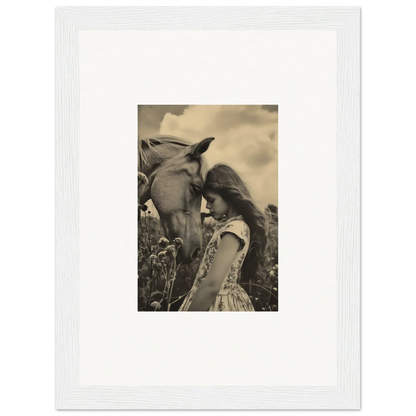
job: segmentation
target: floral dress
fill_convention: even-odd
[[[239,239],[241,243],[239,248],[222,284],[219,292],[208,311],[255,311],[250,299],[246,292],[238,283],[241,278],[241,268],[248,251],[250,240],[250,231],[248,226],[241,215],[230,219],[221,221],[215,226],[213,236],[208,244],[193,285],[178,311],[187,311],[191,304],[199,287],[208,274],[222,237],[226,233],[232,233]]]

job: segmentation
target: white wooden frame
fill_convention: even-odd
[[[359,409],[360,405],[360,12],[359,8],[335,8],[327,7],[305,8],[226,8],[169,8],[129,8],[58,7],[56,11],[56,408],[61,409]],[[338,385],[334,387],[261,387],[257,386],[219,387],[78,387],[79,265],[79,204],[78,181],[79,116],[78,31],[84,29],[119,29],[152,30],[162,27],[166,29],[207,30],[227,29],[274,30],[337,30],[337,36],[337,234],[338,326]]]

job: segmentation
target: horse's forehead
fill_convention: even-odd
[[[191,176],[195,176],[200,174],[201,167],[199,161],[192,161],[185,163],[183,167]]]
[[[197,177],[201,176],[201,165],[199,160],[189,160],[179,159],[179,158],[176,160],[171,160],[171,165],[170,170],[168,166],[166,171],[171,170],[178,172],[184,172],[190,177]]]

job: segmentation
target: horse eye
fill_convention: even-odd
[[[201,193],[201,188],[199,186],[193,185],[192,186],[192,190],[195,195],[199,196]]]

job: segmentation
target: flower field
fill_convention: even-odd
[[[170,242],[165,236],[156,212],[155,216],[146,206],[139,206],[138,239],[138,311],[177,311],[186,295],[191,288],[196,275],[207,245],[213,234],[213,229],[216,223],[213,219],[204,219],[202,230],[202,249],[197,258],[190,264],[177,264],[177,253],[183,242],[179,237]],[[240,283],[250,297],[256,311],[278,311],[278,221],[277,208],[270,204],[265,211],[270,220],[269,243],[269,254],[265,260],[265,266],[246,283]]]

